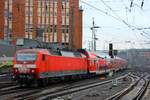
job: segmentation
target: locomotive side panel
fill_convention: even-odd
[[[59,56],[52,56],[48,55],[46,56],[45,57],[45,64],[41,64],[43,65],[39,66],[44,68],[40,68],[40,73],[39,71],[40,77],[40,78],[49,77],[59,77],[69,75],[85,74],[87,73],[87,66],[86,59],[84,58],[67,57]],[[44,70],[41,69],[45,68],[44,69]]]

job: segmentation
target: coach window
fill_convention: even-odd
[[[42,57],[42,61],[46,60],[45,59],[45,55],[43,53]]]
[[[93,66],[95,63],[94,59],[91,60]]]

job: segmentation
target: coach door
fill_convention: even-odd
[[[100,74],[100,68],[98,60],[96,60],[98,59],[94,60],[96,68],[96,74]]]
[[[42,56],[42,65],[44,73],[44,77],[48,77],[48,72],[47,59],[46,61],[47,57],[44,53]]]

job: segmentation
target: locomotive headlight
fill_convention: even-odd
[[[16,74],[18,71],[18,69],[15,69]]]
[[[14,68],[14,73],[18,73],[18,69],[16,68]]]
[[[30,71],[31,73],[35,73],[35,69],[31,69]]]

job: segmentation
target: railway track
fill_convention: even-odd
[[[132,84],[127,88],[106,99],[107,100],[141,100],[141,99],[145,92],[148,86],[149,82],[150,81],[146,78],[150,77],[148,76],[149,75],[140,77],[138,76],[139,77],[132,75]]]
[[[0,90],[0,98],[3,98],[8,100],[9,99],[17,99],[15,100],[24,99],[36,99],[46,97],[50,98],[53,97],[57,97],[57,96],[66,94],[68,93],[64,91],[68,91],[73,90],[72,92],[74,92],[86,89],[87,87],[87,89],[93,87],[97,86],[95,85],[100,85],[112,82],[113,81],[109,78],[104,81],[105,80],[99,80],[99,77],[95,79],[86,79],[74,82],[75,81],[67,83],[65,82],[64,84],[64,82],[50,85],[46,87],[37,87],[39,88],[31,87],[21,87],[17,86],[14,84],[12,84],[8,82],[1,82],[0,84],[5,84],[5,83],[9,85],[5,87],[1,87]],[[120,79],[127,76],[129,74],[126,74],[122,76],[118,78],[120,78]],[[79,88],[79,90],[77,89],[76,91],[76,88]],[[114,77],[119,77],[117,76],[116,76]],[[91,85],[92,84],[94,85]],[[52,95],[49,95],[50,94]]]
[[[0,91],[2,88],[11,87],[9,86],[14,86],[16,84],[11,82],[12,81],[3,81],[5,82],[0,82]]]
[[[4,73],[2,74],[1,72],[0,77],[0,89],[6,87],[12,86],[16,84],[12,82],[11,77],[11,73]]]
[[[8,73],[2,73],[4,74],[0,74],[0,77],[3,77],[8,75]]]
[[[50,99],[65,95],[66,95],[76,92],[87,89],[98,86],[112,82],[112,80],[106,80],[108,81],[104,81],[102,82],[98,81],[91,83],[86,83],[78,85],[72,85],[72,84],[61,87],[62,86],[55,88],[48,88],[43,90],[45,91],[38,92],[34,94],[28,95],[20,95],[15,97],[16,100],[23,99],[29,100],[40,99]],[[129,75],[125,75],[117,78],[118,80],[128,76]]]

